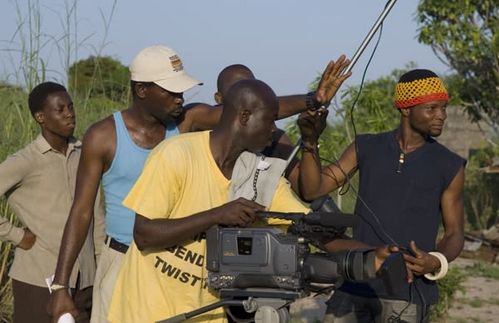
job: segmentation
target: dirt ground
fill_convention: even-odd
[[[471,276],[466,278],[464,283],[465,293],[458,292],[455,300],[449,311],[448,317],[437,323],[454,323],[481,322],[485,323],[494,322],[499,322],[499,280]],[[314,323],[321,322],[326,308],[325,302],[329,297],[321,295],[316,297],[308,297],[297,301],[291,305],[292,323]],[[471,266],[475,261],[468,259],[458,258],[450,265],[460,267]]]
[[[465,290],[464,294],[460,292],[456,295],[455,301],[449,311],[449,317],[442,322],[456,322],[460,323],[471,322],[499,322],[499,280],[480,277],[468,276],[464,283]],[[459,258],[450,265],[463,267],[472,265],[475,261],[468,259]]]

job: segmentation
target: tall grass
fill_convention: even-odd
[[[61,25],[62,35],[47,35],[44,31],[42,12],[39,0],[15,0],[13,4],[17,21],[17,27],[11,38],[7,40],[0,40],[0,50],[6,54],[7,62],[1,62],[10,67],[5,79],[0,81],[0,163],[8,156],[32,141],[39,132],[39,128],[29,112],[27,101],[28,94],[34,86],[46,80],[50,74],[56,76],[51,78],[60,83],[66,84],[68,78],[67,73],[71,65],[79,58],[78,48],[84,45],[89,46],[93,51],[95,56],[100,56],[107,43],[107,33],[118,1],[114,0],[110,14],[100,12],[104,27],[103,38],[96,46],[90,43],[92,35],[80,38],[78,34],[78,0],[64,0],[63,13],[56,13]],[[89,93],[70,93],[74,101],[77,118],[76,136],[79,137],[89,125],[127,104],[128,97],[124,98],[118,102],[110,100],[104,97],[99,98],[91,97]],[[12,310],[12,297],[11,284],[8,272],[12,259],[14,247],[10,243],[0,241],[0,322],[11,322]],[[5,199],[0,197],[0,214],[17,225],[21,225],[14,214],[10,211]],[[48,59],[55,47],[62,72],[52,67]],[[100,75],[100,67],[96,65],[93,77],[97,82]],[[78,79],[77,74],[72,80],[77,83]],[[68,88],[77,89],[76,83]]]

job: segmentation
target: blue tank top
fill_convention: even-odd
[[[135,218],[135,212],[123,206],[122,202],[142,172],[143,166],[151,150],[140,147],[133,142],[124,123],[121,112],[119,111],[113,114],[116,130],[116,149],[112,163],[110,167],[104,174],[102,178],[102,183],[105,199],[106,214],[105,218],[107,235],[124,244],[130,245],[133,239],[133,229]],[[173,123],[168,125],[165,134],[165,139],[179,134],[177,126]]]
[[[365,203],[357,199],[355,211],[362,219],[353,230],[353,238],[373,246],[393,244],[383,230],[400,246],[407,247],[410,240],[414,240],[419,248],[428,252],[435,250],[435,244],[441,217],[440,201],[442,194],[466,161],[430,137],[423,146],[405,155],[405,162],[399,166],[399,156],[401,152],[394,131],[373,135],[361,135],[356,138],[357,157],[359,170],[359,195]],[[415,287],[407,285],[395,295],[388,292],[380,279],[370,280],[368,284],[346,282],[339,289],[354,294],[367,297],[377,297],[410,301],[417,304],[435,304],[438,299],[438,290],[435,282],[415,276]],[[377,216],[378,222],[371,212]]]

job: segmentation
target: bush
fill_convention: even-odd
[[[442,279],[437,281],[440,295],[439,301],[436,305],[432,306],[430,314],[431,320],[435,320],[440,319],[446,316],[451,305],[455,297],[456,292],[460,291],[464,293],[464,286],[462,285],[464,281],[466,276],[460,269],[456,268],[450,268],[446,276]]]
[[[468,222],[473,229],[481,230],[486,229],[495,224],[498,218],[499,210],[499,178],[498,174],[489,174],[484,172],[482,168],[490,164],[494,156],[499,156],[499,149],[489,146],[488,147],[470,152],[470,156],[466,170],[465,176],[464,203]]]

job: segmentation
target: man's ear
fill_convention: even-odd
[[[138,82],[134,84],[136,96],[142,99],[145,98],[147,89],[147,85],[146,87],[145,84],[140,82]]]
[[[35,120],[38,124],[43,124],[44,122],[44,117],[45,117],[43,112],[41,111],[37,111],[39,112],[35,112],[33,116]]]
[[[408,117],[410,114],[410,109],[399,109],[400,112],[402,117]]]
[[[251,115],[251,111],[250,111],[246,109],[244,110],[242,110],[239,114],[239,120],[241,125],[246,126],[248,122]]]
[[[218,105],[222,104],[223,100],[222,99],[222,94],[220,92],[216,92],[214,95],[214,99],[215,101]]]

